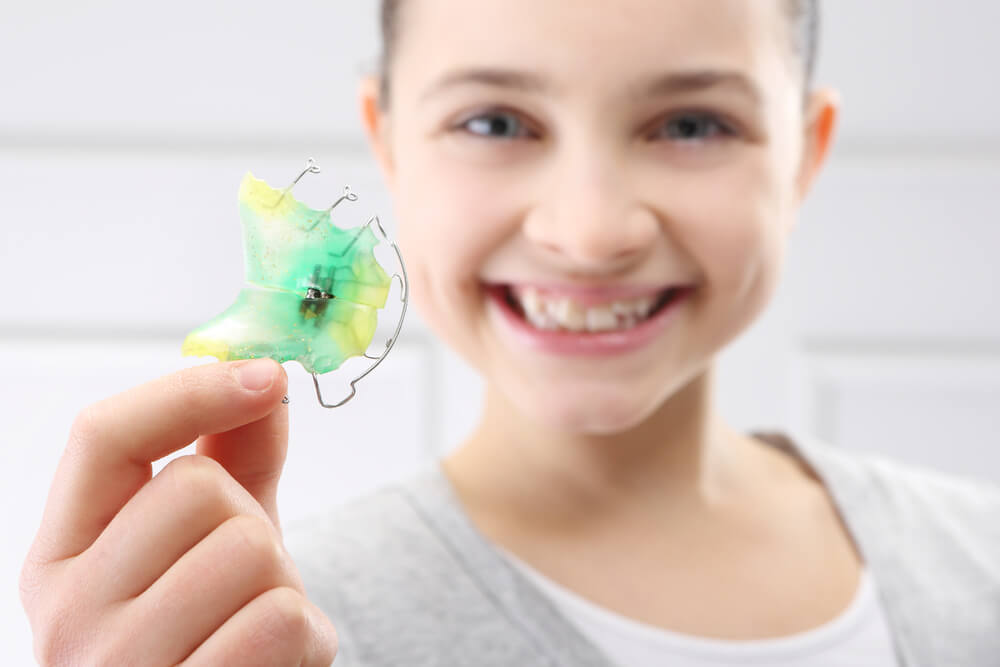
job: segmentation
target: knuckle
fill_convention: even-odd
[[[22,601],[31,630],[33,651],[40,665],[61,665],[80,664],[82,657],[93,652],[96,639],[91,630],[103,615],[103,610],[94,605],[92,594],[94,572],[82,572],[77,559],[55,563],[42,563],[29,553],[19,579]]]
[[[201,503],[224,503],[227,497],[225,489],[229,482],[229,476],[221,464],[209,457],[193,454],[178,457],[170,461],[160,473],[170,481],[174,491],[180,497],[198,498]]]
[[[316,632],[318,641],[314,645],[314,650],[310,660],[303,664],[320,667],[329,667],[333,663],[339,648],[339,640],[336,630],[328,618],[314,606],[308,603],[315,613],[311,617],[313,626],[311,631]]]
[[[305,598],[297,591],[288,587],[280,587],[269,590],[265,595],[265,608],[263,622],[263,631],[276,640],[281,640],[294,644],[303,644],[309,639],[310,625],[309,614]]]
[[[18,583],[19,596],[22,606],[29,615],[34,606],[40,592],[43,589],[41,573],[38,566],[29,554],[22,567],[19,574]]]
[[[148,664],[148,657],[143,659],[143,663],[137,662],[134,631],[128,627],[114,632],[107,633],[93,649],[88,652],[87,664],[103,667],[110,667],[123,665]]]
[[[164,470],[172,469],[175,474],[184,475],[200,479],[208,477],[214,479],[217,475],[225,473],[224,467],[211,457],[195,454],[176,457],[168,463]]]
[[[33,653],[39,665],[52,665],[67,664],[69,656],[64,643],[57,638],[56,633],[51,632],[48,628],[42,628],[34,631],[33,640]]]
[[[69,440],[70,446],[77,445],[82,445],[86,443],[99,442],[103,436],[102,420],[100,416],[101,409],[99,403],[94,403],[83,408],[75,416],[70,429]]]
[[[253,515],[242,514],[227,520],[225,525],[228,532],[232,533],[237,549],[241,551],[242,558],[258,577],[267,577],[277,581],[276,575],[285,573],[285,564],[281,546],[275,529],[266,519]]]
[[[70,611],[66,604],[67,593],[72,595],[76,591],[66,590],[66,577],[53,578],[49,568],[38,567],[29,557],[22,568],[18,581],[19,595],[22,606],[32,626],[37,623],[40,627],[48,627],[50,619],[62,620],[68,618],[65,612]]]
[[[66,665],[78,663],[80,659],[87,650],[84,640],[85,633],[80,632],[74,625],[79,621],[77,614],[61,605],[52,605],[42,613],[37,613],[32,617],[33,645],[34,654],[40,665]]]

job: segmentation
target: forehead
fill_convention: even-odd
[[[594,81],[607,85],[610,80],[622,80],[667,70],[700,70],[743,71],[760,84],[787,67],[791,45],[789,29],[779,0],[541,0],[506,0],[502,3],[479,0],[406,0],[399,24],[394,67],[422,79],[440,75],[443,70],[466,67],[502,67],[515,70],[542,71],[571,85]]]

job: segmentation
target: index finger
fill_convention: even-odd
[[[186,446],[202,435],[224,432],[260,419],[278,407],[287,386],[287,377],[280,365],[269,359],[211,364],[188,369],[158,379],[97,403],[82,411],[75,421],[66,447],[57,469],[32,551],[35,561],[50,562],[79,554],[89,546],[130,498],[152,477],[152,462]]]

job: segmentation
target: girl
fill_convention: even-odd
[[[362,115],[394,199],[414,297],[430,325],[484,375],[488,393],[479,426],[453,454],[423,474],[281,537],[274,494],[286,447],[285,374],[270,360],[205,366],[159,380],[86,409],[76,421],[20,584],[44,664],[329,664],[338,628],[343,665],[624,665],[989,665],[1000,655],[1000,495],[995,490],[846,454],[805,439],[737,433],[718,418],[711,401],[712,366],[721,348],[749,325],[774,292],[788,233],[829,148],[837,111],[833,93],[810,88],[817,7],[807,0],[578,0],[509,0],[505,3],[385,0],[383,70],[362,87]],[[151,480],[149,463],[199,437],[198,455],[177,459]]]

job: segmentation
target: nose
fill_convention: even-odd
[[[655,213],[633,195],[624,169],[613,161],[583,160],[570,160],[550,182],[551,186],[539,196],[537,205],[528,213],[523,224],[523,232],[529,241],[553,259],[573,270],[612,272],[636,263],[652,246],[660,228]]]

